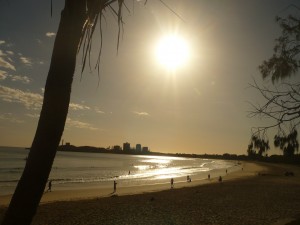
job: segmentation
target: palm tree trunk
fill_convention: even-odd
[[[38,125],[25,168],[22,175],[1,225],[29,225],[35,214],[46,185],[52,165],[64,128],[67,116],[70,99],[71,89],[76,62],[77,51],[82,33],[82,29],[86,20],[86,0],[66,0],[64,9],[61,14],[61,19],[56,37],[49,71],[45,88],[43,104]]]

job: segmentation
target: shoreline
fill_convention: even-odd
[[[40,202],[40,204],[50,203],[58,201],[75,201],[79,200],[88,199],[110,197],[114,195],[120,196],[127,195],[132,195],[146,193],[157,192],[170,189],[170,183],[169,182],[165,183],[160,183],[143,185],[131,186],[123,186],[117,185],[117,190],[114,194],[113,190],[113,186],[110,188],[97,187],[96,185],[86,185],[89,187],[76,188],[72,188],[64,190],[55,190],[55,187],[52,187],[52,192],[45,191],[43,196]],[[223,182],[225,182],[236,179],[240,179],[245,178],[256,175],[260,172],[267,170],[267,167],[256,163],[248,162],[243,162],[240,166],[244,170],[240,169],[227,174],[226,173],[224,177],[222,173]],[[197,186],[201,185],[214,183],[218,183],[218,177],[214,177],[210,179],[193,180],[190,183],[181,181],[179,182],[174,181],[174,189]],[[9,203],[12,196],[12,194],[0,196],[0,206],[8,206]]]
[[[94,189],[62,191],[54,191],[44,195],[32,225],[42,225],[46,224],[59,225],[92,225],[96,224],[113,225],[118,224],[135,225],[172,224],[181,225],[192,224],[245,225],[283,225],[296,220],[295,225],[300,223],[300,167],[282,164],[275,164],[248,162],[243,162],[243,169],[226,175],[221,183],[215,178],[210,180],[175,183],[174,189],[170,189],[170,184],[126,188],[118,187],[116,193],[112,194],[112,188],[106,190]],[[0,222],[7,206],[0,205]],[[293,171],[295,176],[284,176],[285,171]]]

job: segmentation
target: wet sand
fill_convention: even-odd
[[[118,187],[116,193],[112,193],[112,189],[87,189],[63,191],[53,191],[44,194],[42,202],[34,219],[33,224],[37,225],[48,224],[56,225],[61,224],[80,224],[84,225],[101,224],[195,224],[260,224],[264,225],[271,224],[285,224],[300,217],[300,167],[285,165],[267,164],[259,163],[259,164],[245,162],[239,171],[225,175],[221,183],[215,178],[210,180],[175,183],[174,189],[170,189],[170,184],[151,185],[122,188]],[[0,196],[1,201],[0,214],[1,219],[11,196]],[[295,176],[284,176],[285,171],[293,171]]]

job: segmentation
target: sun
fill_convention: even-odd
[[[187,63],[189,56],[189,50],[187,42],[182,38],[176,35],[169,35],[162,38],[161,39],[158,43],[156,49],[156,56],[158,63],[170,70],[175,70],[183,66]]]

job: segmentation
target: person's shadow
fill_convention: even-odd
[[[108,195],[111,197],[118,197],[118,194],[116,194],[116,191],[114,191]]]

